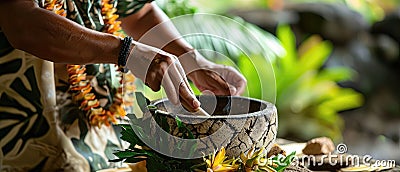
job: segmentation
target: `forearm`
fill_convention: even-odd
[[[120,39],[112,35],[91,30],[83,27],[65,18],[46,10],[40,8],[31,0],[11,0],[0,2],[0,27],[13,47],[19,49],[23,50],[36,56],[43,59],[59,63],[85,64],[90,63],[116,63],[117,61],[120,44]]]
[[[137,13],[129,16],[122,19],[122,27],[126,33],[132,36],[136,40],[140,39],[140,42],[162,49],[166,51],[175,55],[179,56],[185,53],[193,50],[193,47],[182,38],[180,34],[169,20],[168,16],[155,4],[151,3],[146,5]],[[145,33],[150,30],[152,31],[149,33]],[[157,24],[164,23],[161,25]]]

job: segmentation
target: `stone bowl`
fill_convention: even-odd
[[[225,146],[227,157],[238,157],[241,152],[247,152],[254,144],[256,148],[265,147],[268,151],[275,141],[277,130],[277,111],[274,105],[268,102],[251,98],[235,96],[224,96],[202,95],[198,97],[201,103],[201,107],[211,115],[211,117],[201,116],[195,116],[188,112],[181,106],[174,106],[166,99],[157,100],[152,103],[159,111],[169,113],[158,113],[152,112],[153,117],[157,116],[159,125],[169,125],[165,131],[176,138],[183,138],[182,127],[179,128],[175,118],[179,118],[185,128],[191,132],[196,140],[196,152],[201,152],[206,154]],[[169,143],[173,145],[181,144],[182,141],[172,140]],[[176,149],[171,145],[169,149]]]

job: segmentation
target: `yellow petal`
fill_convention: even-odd
[[[264,151],[265,150],[264,147],[260,148],[259,150],[255,152],[253,156],[257,156],[261,155]]]
[[[207,167],[211,167],[212,166],[212,162],[208,159],[205,161],[207,165]]]
[[[254,152],[255,147],[253,145],[252,148],[248,151],[247,155],[247,159],[251,159]]]
[[[215,160],[216,151],[214,150],[213,154],[211,156],[210,161],[211,159],[211,164],[214,164]]]
[[[225,149],[226,148],[222,147],[216,156],[214,161],[213,164],[214,165],[218,165],[223,162],[223,161],[225,158]]]
[[[241,151],[240,158],[242,161],[242,162],[246,162],[247,160],[247,159],[246,155],[242,152]]]
[[[230,167],[217,166],[219,167],[215,169],[216,168],[213,168],[213,172],[230,172],[236,170],[234,168]]]

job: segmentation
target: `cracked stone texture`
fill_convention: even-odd
[[[212,150],[220,149],[223,145],[226,149],[226,154],[230,157],[239,156],[241,152],[247,152],[255,143],[257,148],[264,146],[268,151],[272,146],[276,138],[277,122],[277,112],[274,105],[264,101],[242,97],[232,97],[220,96],[216,97],[210,96],[201,96],[200,100],[204,109],[209,113],[213,114],[211,118],[195,116],[192,115],[181,107],[174,107],[166,100],[161,100],[154,103],[159,109],[171,113],[165,116],[170,128],[170,134],[178,137],[182,136],[178,129],[177,125],[174,118],[178,116],[189,130],[193,133],[194,137],[198,139],[196,151],[208,153]],[[170,139],[171,145],[175,145],[179,142],[175,139]],[[211,110],[209,107],[216,108]]]

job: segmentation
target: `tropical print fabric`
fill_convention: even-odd
[[[69,85],[66,78],[67,74],[65,65],[54,64],[40,59],[20,50],[13,49],[0,29],[0,87],[0,171],[93,171],[122,165],[109,163],[108,159],[116,158],[112,153],[126,146],[119,138],[120,127],[116,126],[102,126],[101,128],[90,126],[84,113],[71,100],[71,96],[68,91]],[[104,28],[101,13],[101,0],[66,0],[62,2],[68,18],[88,28],[100,31]],[[86,65],[88,76],[91,80],[97,97],[101,99],[102,104],[105,108],[110,105],[118,82],[115,76],[116,66],[109,64]],[[118,15],[127,16],[139,10],[149,0],[115,0],[111,3],[118,8]],[[40,7],[44,4],[44,0],[36,1]]]
[[[0,155],[2,171],[56,171],[60,170],[73,171],[89,171],[89,165],[82,155],[77,152],[73,146],[72,142],[67,138],[58,125],[54,83],[53,64],[50,62],[42,60],[20,50],[15,50],[0,58],[0,66],[2,69],[0,75],[0,116],[0,142],[1,150]]]

